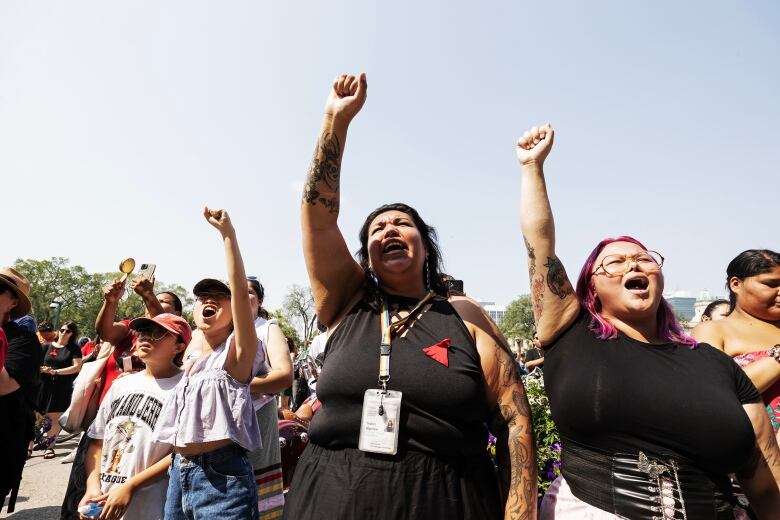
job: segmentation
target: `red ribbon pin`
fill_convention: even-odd
[[[424,348],[423,351],[426,355],[432,358],[446,367],[448,367],[448,349],[451,344],[451,340],[447,338],[442,340],[434,345]]]

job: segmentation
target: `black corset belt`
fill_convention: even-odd
[[[664,455],[654,455],[640,451],[634,454],[605,454],[569,441],[563,441],[562,472],[574,496],[589,504],[629,520],[733,520],[733,506],[735,502],[727,476],[719,476],[706,473],[685,459]]]

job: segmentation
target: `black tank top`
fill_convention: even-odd
[[[487,446],[487,430],[485,425],[489,412],[481,366],[473,338],[451,304],[445,298],[435,297],[418,315],[412,324],[393,339],[388,388],[403,392],[399,446],[399,454],[411,450],[446,456],[470,456],[484,454]],[[379,347],[381,330],[379,312],[362,302],[356,305],[328,339],[323,367],[317,385],[317,395],[323,406],[311,422],[310,438],[313,443],[329,449],[357,448],[364,392],[368,389],[378,388]],[[422,351],[445,339],[451,340],[448,356],[449,366],[445,366]],[[388,296],[392,316],[400,309],[411,310],[418,300],[397,296]]]

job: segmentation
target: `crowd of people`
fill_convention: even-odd
[[[763,248],[742,252],[725,268],[729,300],[714,301],[690,335],[683,329],[662,294],[664,256],[630,236],[604,239],[589,253],[574,285],[556,255],[555,227],[543,165],[554,144],[551,125],[530,128],[516,143],[522,181],[520,209],[536,329],[531,350],[513,349],[480,305],[449,283],[435,231],[414,208],[402,203],[384,204],[368,215],[359,231],[360,249],[353,258],[339,226],[341,165],[349,125],[366,101],[367,81],[364,75],[339,75],[330,89],[315,153],[305,181],[301,211],[303,248],[321,333],[294,365],[295,346],[263,308],[264,290],[258,278],[246,274],[234,226],[226,210],[205,208],[203,218],[218,231],[228,279],[204,278],[195,285],[192,324],[184,318],[180,297],[170,292],[155,294],[152,278],[136,278],[130,287],[144,299],[146,315],[117,321],[117,306],[126,289],[124,278],[108,286],[95,325],[99,339],[79,344],[77,323],[65,322],[56,332],[44,323],[37,332],[22,321],[31,311],[29,280],[11,268],[0,270],[0,452],[0,496],[12,509],[25,463],[36,447],[52,458],[60,428],[82,433],[62,506],[62,519],[356,519],[360,518],[727,519],[780,518],[780,254]],[[523,375],[543,378],[562,443],[561,474],[539,502],[533,423],[523,384]],[[303,373],[308,397],[289,392],[296,369]],[[488,435],[496,438],[494,458],[486,450]],[[283,450],[295,451],[295,465],[283,460]]]

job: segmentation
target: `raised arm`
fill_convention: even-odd
[[[110,285],[103,288],[104,302],[97,316],[95,325],[97,334],[105,341],[107,341],[114,345],[118,345],[129,333],[129,329],[124,323],[114,322],[117,307],[119,302],[125,291],[125,283],[120,280],[114,280]]]
[[[234,332],[233,331],[234,348],[229,349],[224,368],[232,377],[238,381],[249,383],[253,374],[253,366],[258,347],[258,342],[251,309],[244,265],[239,248],[235,231],[227,211],[220,209],[214,209],[204,208],[204,215],[208,222],[220,231],[224,245],[228,276],[231,292],[231,301]]]
[[[337,223],[340,205],[340,179],[341,163],[349,124],[362,107],[367,97],[367,79],[363,72],[359,77],[343,74],[335,79],[326,103],[322,125],[316,147],[303,189],[301,216],[304,255],[311,283],[317,316],[323,324],[330,325],[359,289],[363,280],[363,272],[350,253]]]
[[[522,185],[520,202],[521,216],[521,226],[528,257],[528,267],[533,307],[539,341],[546,346],[571,324],[576,317],[580,307],[572,286],[562,264],[555,253],[555,229],[552,211],[547,193],[543,169],[543,164],[552,147],[555,133],[549,124],[542,127],[534,127],[528,131],[518,140],[516,148],[522,171]]]

